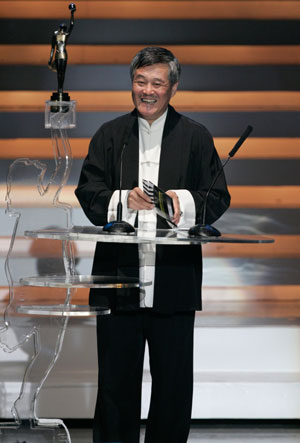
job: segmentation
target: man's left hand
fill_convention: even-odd
[[[169,190],[170,191],[166,191],[166,194],[170,196],[172,198],[173,202],[174,212],[174,216],[172,220],[177,226],[180,220],[181,213],[179,199],[177,194],[173,191]]]

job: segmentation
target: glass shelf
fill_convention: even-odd
[[[85,275],[63,276],[47,275],[45,276],[38,276],[22,278],[20,280],[20,285],[25,286],[45,287],[60,288],[97,288],[108,289],[113,288],[117,289],[128,288],[137,288],[141,286],[139,280],[135,278],[116,276],[103,276]],[[151,285],[151,282],[143,284],[143,286]]]
[[[32,316],[63,317],[89,317],[99,315],[107,315],[111,313],[110,309],[98,307],[94,307],[87,305],[77,305],[73,304],[65,305],[58,305],[20,305],[17,309],[17,313],[20,314]]]
[[[61,276],[50,275],[46,276],[40,276],[28,277],[20,279],[20,286],[60,288],[72,289],[87,288],[116,289],[124,289],[144,287],[153,284],[149,282],[140,283],[137,278],[116,276],[101,276],[87,275]],[[79,305],[71,303],[55,304],[29,305],[23,304],[17,307],[18,314],[37,316],[46,316],[85,317],[99,315],[105,315],[110,314],[110,310],[101,306]]]
[[[219,237],[210,237],[204,238],[188,237],[188,231],[177,229],[159,229],[155,231],[148,231],[137,229],[135,233],[126,235],[116,234],[111,234],[103,231],[103,227],[83,226],[75,226],[71,229],[51,229],[31,231],[25,231],[25,236],[33,238],[37,238],[78,241],[82,240],[87,241],[115,243],[132,243],[130,244],[152,243],[166,245],[194,245],[206,243],[274,243],[273,239],[268,237],[256,235],[224,234]]]

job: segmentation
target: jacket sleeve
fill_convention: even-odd
[[[75,194],[78,199],[85,214],[92,223],[98,226],[104,225],[107,221],[107,216],[108,206],[114,190],[112,187],[112,178],[110,173],[111,169],[111,159],[112,143],[111,139],[105,130],[105,126],[102,126],[95,134],[90,143],[88,154],[84,161],[77,189],[75,190]]]

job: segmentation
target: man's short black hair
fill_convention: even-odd
[[[172,52],[167,49],[159,47],[146,47],[137,53],[133,59],[130,66],[130,71],[131,81],[133,81],[134,75],[136,70],[142,67],[149,66],[160,63],[168,64],[169,68],[169,80],[172,86],[179,81],[181,69],[178,59],[174,56]]]

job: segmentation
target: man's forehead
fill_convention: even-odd
[[[134,74],[135,77],[140,76],[153,75],[161,77],[166,76],[168,76],[169,71],[169,67],[168,64],[161,63],[157,63],[157,64],[150,65],[137,68]]]

